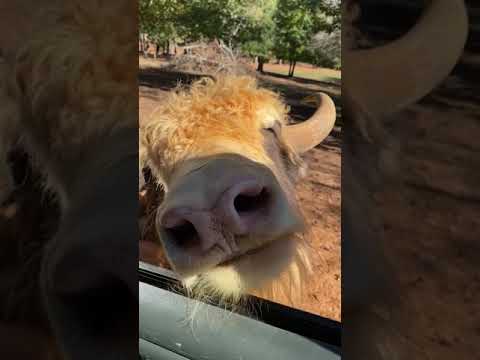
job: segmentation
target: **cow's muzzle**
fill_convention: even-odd
[[[160,237],[175,270],[182,275],[198,272],[199,268],[208,268],[252,250],[276,239],[303,229],[303,223],[296,206],[295,195],[286,182],[282,183],[268,167],[237,155],[224,155],[199,161],[203,165],[174,179],[162,205],[158,210],[156,224]]]

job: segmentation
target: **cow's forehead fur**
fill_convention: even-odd
[[[271,161],[265,152],[261,129],[272,127],[275,121],[286,122],[287,108],[276,93],[266,89],[259,88],[254,77],[225,75],[214,80],[206,78],[196,82],[188,89],[182,88],[170,93],[142,127],[141,134],[141,157],[149,159],[149,164],[161,179],[167,182],[177,166],[186,160],[228,153],[240,154],[269,167]]]

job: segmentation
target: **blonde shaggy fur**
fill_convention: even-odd
[[[259,88],[254,78],[243,76],[221,76],[216,81],[206,78],[196,82],[187,90],[182,87],[171,93],[151,115],[149,121],[141,125],[140,138],[141,150],[140,148],[141,166],[149,165],[159,180],[166,186],[181,163],[194,158],[210,156],[228,152],[244,155],[252,160],[271,167],[273,165],[264,150],[261,129],[271,127],[276,119],[285,123],[288,109],[281,101],[278,95],[268,90]]]
[[[192,84],[190,88],[181,87],[171,92],[145,123],[141,125],[140,136],[140,167],[150,167],[160,187],[167,193],[170,185],[175,179],[188,172],[192,166],[197,166],[195,159],[227,153],[239,154],[268,167],[277,175],[278,170],[265,151],[262,129],[272,127],[275,121],[279,121],[286,125],[288,109],[277,94],[266,89],[259,88],[255,78],[245,76],[223,75],[214,80],[205,78]],[[292,241],[276,241],[278,249],[274,249],[272,258],[264,259],[254,255],[248,256],[239,264],[220,266],[203,273],[182,279],[191,296],[205,300],[213,296],[226,305],[241,303],[244,294],[248,292],[271,298],[281,297],[290,299],[293,304],[301,295],[302,284],[311,272],[309,245],[302,234],[297,234]],[[304,167],[302,160],[289,145],[280,139],[289,161],[298,167],[300,172]],[[188,161],[194,165],[183,166]]]

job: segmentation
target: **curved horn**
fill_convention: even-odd
[[[335,123],[336,115],[335,105],[332,99],[327,95],[323,93],[319,93],[320,106],[312,116],[307,120],[299,124],[291,125],[284,127],[281,134],[288,144],[299,153],[306,152],[320,143],[329,135]]]
[[[430,5],[417,24],[404,36],[398,40],[381,47],[365,50],[344,50],[342,59],[345,71],[343,78],[347,90],[359,105],[363,106],[364,110],[372,114],[391,113],[418,100],[427,94],[447,77],[461,56],[465,45],[468,33],[468,20],[464,0],[432,0]]]

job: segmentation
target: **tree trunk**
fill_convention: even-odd
[[[296,65],[296,60],[294,60],[292,65],[292,69],[291,72],[290,77],[293,77],[294,75],[294,73]]]
[[[148,55],[148,53],[147,55],[148,45],[146,39],[146,38],[145,34],[142,34],[141,39],[141,44],[143,55],[146,59]]]
[[[264,73],[264,67],[265,59],[261,57],[258,57],[257,60],[258,63],[257,67],[257,71],[261,73]]]
[[[160,46],[157,42],[157,44],[155,44],[154,57],[154,59],[157,59],[157,55],[159,51]]]
[[[166,40],[164,44],[164,55],[169,55],[170,53],[170,41],[168,40]]]

